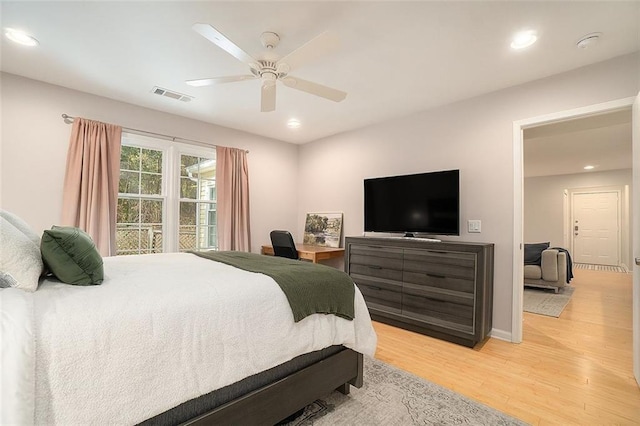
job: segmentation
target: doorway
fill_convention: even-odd
[[[513,122],[514,182],[514,215],[513,274],[512,325],[511,342],[518,343],[522,342],[523,308],[523,295],[524,291],[523,280],[524,259],[523,246],[524,241],[523,220],[523,210],[524,174],[523,170],[524,130],[547,124],[562,122],[622,110],[629,110],[634,103],[635,97],[622,99],[556,113]]]
[[[574,262],[582,264],[620,266],[620,191],[595,191],[593,192],[573,192],[571,199],[571,245],[570,249]]]

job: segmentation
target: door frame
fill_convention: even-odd
[[[617,248],[617,266],[623,265],[622,235],[621,231],[623,226],[622,219],[622,210],[623,206],[622,199],[624,195],[624,188],[621,186],[606,186],[602,187],[569,189],[569,221],[564,224],[570,228],[563,230],[569,237],[569,245],[568,245],[570,253],[575,253],[574,246],[573,230],[572,229],[573,225],[572,221],[574,213],[574,196],[577,194],[615,193],[617,194]]]
[[[524,129],[546,124],[591,116],[623,109],[631,108],[636,98],[635,96],[553,113],[520,120],[513,122],[513,180],[514,184],[513,191],[514,208],[513,213],[513,244],[512,248],[513,258],[512,323],[511,340],[514,344],[522,342],[523,309],[523,300],[524,286],[523,279],[524,259],[523,246],[524,242],[523,227],[523,195],[524,189],[523,162],[524,140],[523,133]]]

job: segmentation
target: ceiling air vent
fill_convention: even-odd
[[[165,89],[156,86],[152,88],[152,93],[162,96],[167,97],[185,102],[190,102],[194,97]]]

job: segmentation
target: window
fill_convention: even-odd
[[[208,237],[208,244],[217,247],[217,211],[216,207],[217,203],[217,194],[215,184],[214,186],[209,188],[209,199],[215,201],[215,202],[209,204],[209,210],[207,215]]]
[[[119,190],[117,210],[116,245],[117,249],[116,254],[134,254],[162,252],[162,241],[165,195],[163,189],[163,164],[164,152],[159,150],[123,145],[121,152]]]
[[[116,255],[169,252],[217,248],[216,198],[215,181],[215,152],[213,148],[200,148],[132,134],[123,134],[121,156],[116,238]]]
[[[180,155],[180,209],[179,232],[179,251],[207,248],[217,248],[215,181],[215,160],[210,158],[204,158],[188,155]]]

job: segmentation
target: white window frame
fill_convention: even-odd
[[[167,176],[168,168],[168,156],[170,145],[167,141],[130,133],[123,132],[121,140],[122,146],[129,146],[139,148],[156,150],[162,152],[162,166],[161,170],[162,174],[161,196],[146,194],[148,195],[136,194],[138,195],[118,193],[118,198],[145,199],[149,199],[162,200],[163,204],[163,208],[162,213],[163,217],[162,230],[162,251],[167,253],[167,240],[166,242],[168,217],[167,216],[167,206],[169,202],[168,191],[168,180]]]
[[[215,234],[217,239],[218,232],[217,221],[217,181],[214,180],[215,183],[213,187],[209,188],[210,192],[213,190],[215,191],[215,198],[213,203],[209,203],[209,208],[207,211],[207,222],[209,225],[209,212],[214,211],[215,211],[215,215],[216,221],[215,226],[216,230]],[[217,241],[214,242],[214,244],[211,244],[210,239],[210,234],[208,231],[207,236],[207,240],[210,246],[215,244],[216,249],[218,248]],[[211,209],[212,206],[216,207],[214,208],[216,209]]]
[[[179,229],[179,210],[180,202],[195,202],[190,199],[184,199],[180,197],[180,156],[185,155],[206,158],[210,158],[216,160],[216,154],[215,147],[209,148],[177,143],[171,147],[174,149],[174,154],[172,157],[175,161],[174,167],[175,179],[172,179],[176,187],[172,192],[176,202],[171,202],[172,208],[173,206],[176,220],[175,245],[175,251],[179,251],[178,231]],[[198,236],[200,231],[200,224],[196,221],[196,236]],[[216,200],[216,211],[217,209],[217,198]],[[215,245],[217,249],[217,241]]]
[[[194,146],[169,140],[127,132],[122,132],[121,145],[163,151],[161,196],[151,195],[140,198],[160,199],[163,201],[162,252],[179,252],[179,222],[180,190],[180,155],[187,155],[215,159],[215,146],[207,147]],[[127,194],[119,194],[117,196],[126,198]]]

